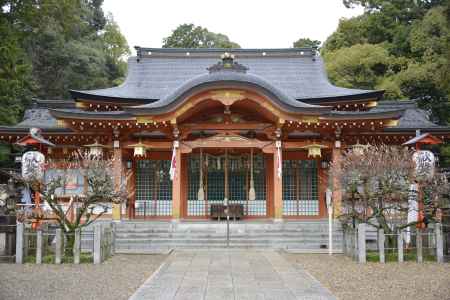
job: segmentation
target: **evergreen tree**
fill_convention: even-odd
[[[241,48],[238,44],[231,41],[229,39],[226,35],[219,33],[214,33],[209,31],[205,28],[191,24],[182,24],[177,27],[172,33],[171,35],[163,39],[163,48]]]

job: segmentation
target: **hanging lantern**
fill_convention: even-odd
[[[95,143],[87,145],[84,146],[88,148],[89,148],[89,155],[94,156],[102,156],[103,154],[103,148],[105,148],[105,146],[97,142],[99,141],[95,140]]]
[[[319,144],[314,143],[312,144],[301,147],[303,149],[307,149],[308,151],[308,157],[316,158],[317,157],[321,157],[321,149],[326,148],[327,148],[327,146]]]
[[[147,148],[145,144],[144,145],[140,139],[139,142],[139,143],[131,145],[129,146],[133,147],[134,151],[134,156],[145,156]]]
[[[358,155],[363,155],[365,151],[369,148],[369,145],[360,144],[358,139],[357,144],[352,145],[351,148],[354,153]]]

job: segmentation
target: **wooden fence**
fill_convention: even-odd
[[[388,261],[394,261],[403,262],[406,260],[414,260],[421,264],[425,260],[433,260],[443,264],[445,258],[444,251],[445,238],[443,234],[442,225],[438,223],[431,228],[425,229],[418,229],[402,230],[398,232],[385,234],[383,229],[378,230],[364,223],[360,223],[356,228],[344,227],[343,244],[343,254],[361,263],[365,263],[368,261],[378,261],[381,263]]]
[[[27,227],[22,223],[18,223],[16,229],[16,263],[21,264],[25,262],[38,264],[47,263],[61,264],[62,263],[71,263],[78,264],[86,262],[89,263],[100,264],[114,254],[114,224],[107,225],[103,224],[97,224],[89,228],[78,229],[73,233],[66,233],[60,228],[51,228],[44,226],[37,230],[33,230]]]

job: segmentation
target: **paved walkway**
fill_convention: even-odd
[[[278,252],[272,251],[176,251],[169,256],[167,260],[135,293],[130,299],[135,300],[147,299],[172,300],[187,299],[185,300],[207,299],[225,300],[229,299],[238,300],[257,299],[265,300],[272,299],[279,300],[302,299],[335,299],[328,290],[323,287],[317,280],[297,266],[294,266],[285,260]]]

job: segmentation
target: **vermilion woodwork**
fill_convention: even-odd
[[[274,218],[277,219],[282,219],[283,215],[283,211],[282,190],[282,176],[278,176],[278,170],[277,172],[279,159],[278,158],[277,152],[275,151],[273,155],[273,192],[274,214]],[[283,155],[281,152],[281,162],[283,158]]]
[[[172,217],[175,219],[179,219],[182,215],[181,209],[182,207],[182,203],[181,205],[182,199],[182,171],[181,171],[183,166],[181,162],[181,156],[182,158],[181,152],[179,148],[176,148],[176,152],[175,156],[176,162],[176,166],[175,175],[172,181]]]
[[[184,141],[183,144],[191,148],[263,148],[273,143],[270,141],[262,141],[255,139],[250,139],[242,136],[236,135],[228,135],[221,134],[206,138],[202,138],[192,141]]]
[[[340,215],[342,199],[342,189],[340,181],[338,176],[334,176],[333,179],[333,191],[332,189],[333,205],[334,213],[335,217],[339,216]],[[332,153],[332,162],[336,172],[338,175],[341,167],[342,157],[342,152],[341,148],[333,148]]]

